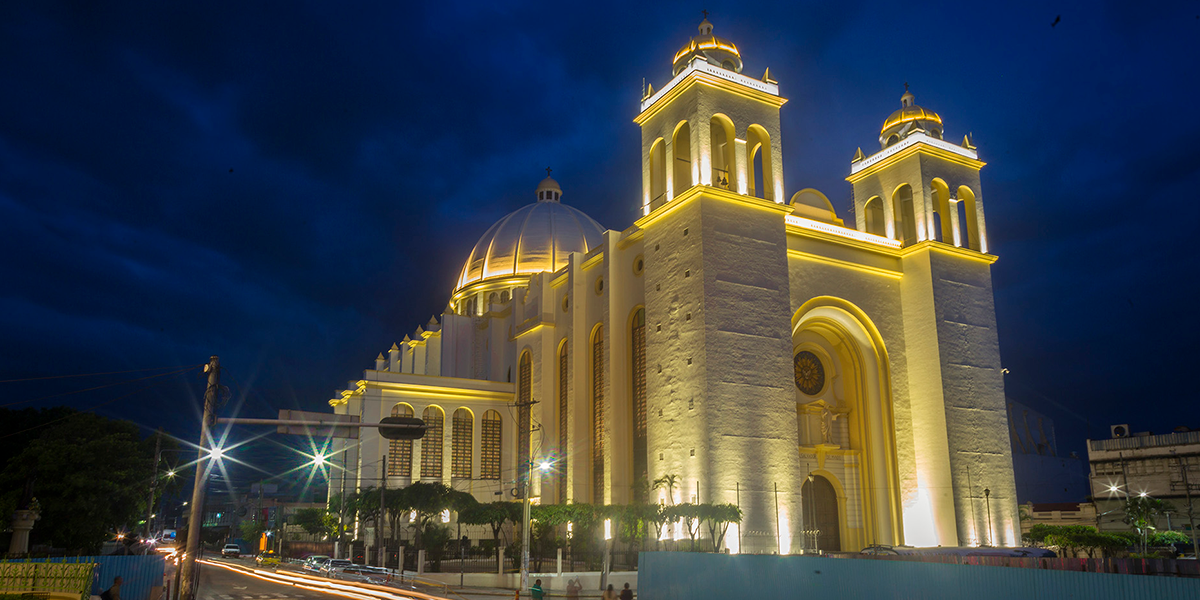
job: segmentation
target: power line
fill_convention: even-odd
[[[7,383],[48,380],[85,377],[140,372],[164,370],[174,368],[174,366],[164,367],[137,369],[121,371],[102,372],[78,374],[41,377],[1,380],[0,383]]]
[[[35,402],[52,398],[92,391],[145,380],[174,375],[199,368],[202,365],[196,365],[166,373],[162,373],[134,379],[116,382],[85,389],[59,393],[32,399],[18,401],[5,404],[0,404],[0,408],[12,406],[31,402]]]

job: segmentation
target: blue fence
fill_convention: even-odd
[[[674,552],[650,552],[641,554],[638,587],[639,597],[657,600],[692,600],[708,598],[785,598],[807,597],[835,599],[868,598],[873,599],[970,600],[1057,600],[1063,599],[1110,600],[1200,599],[1200,580],[1156,576],[1089,573],[983,566],[845,559],[799,556],[729,555]]]
[[[120,576],[123,581],[120,594],[122,600],[149,600],[151,588],[163,586],[165,567],[165,558],[158,555],[144,556],[85,556],[24,559],[4,562],[18,562],[87,563],[99,564],[94,579],[91,594],[98,595],[112,585],[115,577]]]

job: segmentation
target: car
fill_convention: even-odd
[[[240,546],[236,544],[231,543],[224,546],[221,551],[222,557],[231,558],[240,558],[241,553]]]
[[[323,563],[320,569],[320,573],[328,577],[332,577],[333,572],[337,569],[342,569],[350,566],[353,564],[350,560],[344,559],[330,559]]]
[[[280,562],[278,555],[273,551],[268,551],[260,554],[255,558],[256,564],[266,567],[273,566],[278,566]]]
[[[301,566],[302,570],[317,572],[319,572],[321,564],[331,558],[326,555],[311,555],[306,557]]]
[[[331,576],[336,579],[361,582],[366,583],[384,583],[388,581],[389,577],[389,572],[385,569],[377,567],[358,565],[351,565],[351,566],[340,568],[335,568]]]

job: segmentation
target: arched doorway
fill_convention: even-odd
[[[815,548],[823,552],[834,552],[841,551],[840,526],[838,500],[836,492],[829,480],[820,475],[812,474],[804,483],[801,491],[806,533],[809,537],[805,540],[807,548]]]

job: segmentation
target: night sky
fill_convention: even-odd
[[[717,34],[736,43],[753,78],[768,68],[789,101],[782,110],[786,193],[812,186],[827,193],[842,217],[850,217],[849,162],[857,147],[876,152],[880,123],[895,109],[908,81],[918,104],[942,114],[950,142],[970,132],[987,166],[982,173],[1000,336],[1008,393],[1057,420],[1060,451],[1080,451],[1087,436],[1108,437],[1108,424],[1129,423],[1134,431],[1200,427],[1194,380],[1197,358],[1195,231],[1200,219],[1200,3],[947,3],[531,3],[383,2],[365,6],[339,2],[142,3],[41,1],[0,3],[0,381],[0,403],[13,408],[65,404],[196,439],[202,377],[196,372],[127,383],[221,357],[232,398],[221,415],[270,416],[279,408],[328,409],[326,401],[384,350],[442,311],[468,252],[490,223],[528,202],[549,165],[568,203],[617,231],[630,226],[640,204],[640,133],[634,123],[644,79],[658,88],[670,79],[670,62],[708,9]],[[8,380],[138,369],[158,371],[15,383]]]

